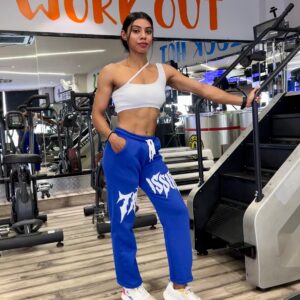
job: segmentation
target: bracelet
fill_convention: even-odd
[[[115,132],[113,131],[111,131],[108,136],[106,141],[109,141],[110,136]]]
[[[241,109],[242,110],[246,107],[247,101],[247,96],[243,96],[242,98],[242,102]]]

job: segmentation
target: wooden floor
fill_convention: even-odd
[[[109,300],[120,299],[120,289],[115,280],[114,265],[112,259],[111,241],[109,235],[103,240],[98,240],[90,218],[84,218],[81,207],[71,207],[48,212],[48,228],[63,228],[65,236],[64,248],[58,248],[53,244],[38,246],[32,248],[7,251],[2,252],[0,259],[0,300],[38,299],[47,300],[87,299],[92,300],[96,299],[100,300],[105,299]],[[202,257],[194,256],[193,273],[195,281],[190,284],[203,300],[216,299],[242,300],[247,299],[282,299],[300,290],[300,282],[273,289],[263,293],[257,291],[245,281],[245,274],[243,261],[236,260],[227,250],[213,251],[210,256]],[[136,230],[136,237],[138,245],[138,260],[141,273],[146,287],[158,300],[162,299],[162,293],[168,282],[168,268],[161,225],[156,230],[140,229]],[[151,205],[145,197],[141,197],[141,212],[154,211]]]

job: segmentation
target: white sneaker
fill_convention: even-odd
[[[194,294],[189,286],[187,286],[183,289],[175,289],[173,288],[173,284],[174,283],[170,282],[165,290],[163,294],[165,300],[202,300],[195,294]]]
[[[129,289],[130,288],[125,288],[123,287],[121,296],[122,300],[156,300],[155,298],[150,295],[144,287],[143,285],[142,285],[137,288]]]

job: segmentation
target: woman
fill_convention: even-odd
[[[147,53],[152,44],[153,38],[153,24],[151,18],[143,12],[136,12],[129,15],[124,21],[121,33],[121,41],[129,53],[127,58],[117,63],[107,65],[101,70],[98,80],[98,87],[92,113],[93,123],[96,129],[107,138],[107,144],[104,151],[103,166],[107,184],[109,213],[111,221],[111,233],[117,281],[123,287],[121,298],[125,300],[147,300],[154,299],[143,287],[136,260],[136,243],[132,229],[135,216],[135,203],[139,186],[143,189],[154,205],[163,227],[170,271],[170,282],[164,292],[164,299],[168,300],[181,299],[195,300],[200,298],[195,295],[187,285],[192,279],[192,253],[189,226],[189,217],[187,209],[173,179],[159,154],[160,142],[154,135],[160,108],[165,100],[165,86],[168,85],[178,90],[191,92],[221,104],[228,104],[250,106],[255,96],[255,90],[251,91],[247,99],[229,94],[217,88],[199,83],[184,76],[169,65],[147,63]],[[118,127],[115,131],[111,131],[103,115],[111,97],[113,99],[118,117]]]

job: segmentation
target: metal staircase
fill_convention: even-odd
[[[218,246],[217,238],[220,239],[219,244],[221,246],[225,244],[235,248],[244,247],[243,222],[244,214],[250,203],[255,200],[256,187],[255,182],[252,134],[252,128],[249,128],[247,137],[240,137],[233,146],[235,148],[230,155],[227,152],[217,163],[215,168],[210,171],[215,173],[205,184],[201,190],[201,195],[195,197],[199,199],[194,202],[194,219],[201,219],[201,224],[197,225],[195,220],[195,227],[201,232],[205,231],[204,239],[199,235],[195,247],[201,254],[206,253],[207,249]],[[275,100],[271,108],[269,107],[262,113],[264,117],[260,123],[260,150],[261,154],[262,186],[264,187],[276,173],[296,148],[300,141],[300,94],[290,94],[278,96],[279,99]],[[202,213],[197,214],[204,209],[209,213],[204,220]],[[211,191],[214,190],[214,200],[209,193],[206,197],[206,190]]]
[[[300,203],[299,199],[300,181],[291,176],[300,179],[300,93],[279,94],[272,102],[260,115],[260,143],[263,198],[257,202],[257,193],[254,170],[255,166],[253,155],[253,130],[251,126],[245,131],[215,164],[208,173],[206,182],[200,187],[195,187],[189,196],[188,205],[192,214],[192,232],[194,240],[194,245],[199,254],[206,254],[209,249],[224,247],[236,248],[246,255],[247,279],[257,286],[264,288],[300,279],[300,259],[298,246],[300,222]],[[283,264],[288,260],[295,261],[287,266]],[[286,253],[279,248],[288,249]]]
[[[263,289],[300,279],[300,203],[299,199],[300,187],[300,93],[278,94],[265,109],[258,114],[257,103],[253,102],[253,125],[249,126],[214,165],[208,173],[204,181],[200,147],[198,144],[199,160],[199,172],[200,184],[193,189],[189,196],[188,205],[190,215],[192,240],[199,255],[206,255],[209,249],[228,247],[240,250],[245,255],[246,275],[247,281],[256,286]],[[281,29],[280,24],[293,7],[291,3],[281,16],[275,20],[274,25],[264,31],[240,56],[219,79],[220,82],[270,31],[300,32],[299,28]],[[300,50],[299,42],[261,86],[257,93],[259,95],[284,68],[287,64]],[[201,140],[199,105],[199,100],[196,111],[197,123],[197,140]]]

